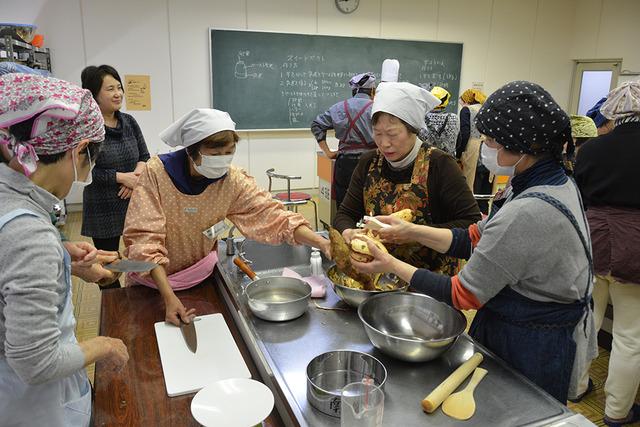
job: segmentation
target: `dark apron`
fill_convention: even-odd
[[[414,223],[420,225],[433,225],[430,206],[428,180],[431,153],[435,148],[423,143],[414,162],[411,181],[407,183],[396,184],[384,176],[383,170],[384,158],[382,154],[378,153],[374,156],[367,173],[363,190],[363,198],[366,215],[387,215],[405,209],[410,209],[415,216]],[[432,271],[452,276],[458,272],[459,259],[446,256],[416,242],[398,245],[387,244],[387,249],[393,256],[418,268],[426,268]]]
[[[581,300],[567,304],[535,301],[520,294],[509,287],[505,288],[478,310],[470,329],[470,335],[555,398],[564,404],[566,403],[576,349],[573,333],[575,328],[585,312],[591,299],[590,286],[593,275],[593,264],[589,245],[580,229],[576,218],[562,202],[544,193],[531,192],[516,198],[535,198],[545,201],[560,210],[569,220],[577,231],[589,262],[588,286]]]
[[[356,125],[359,118],[365,113],[372,103],[372,101],[369,102],[352,118],[349,112],[347,99],[343,105],[348,121],[348,126],[344,139],[348,139],[352,130],[361,142],[350,144],[345,149],[341,149],[337,157],[334,165],[333,188],[336,200],[336,208],[339,208],[342,201],[346,195],[353,172],[363,151],[368,150],[372,148],[358,129]],[[339,146],[345,146],[342,141]]]

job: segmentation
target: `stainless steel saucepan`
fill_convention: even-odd
[[[306,311],[312,290],[309,284],[298,278],[284,277],[269,277],[259,278],[256,274],[244,261],[236,257],[233,262],[252,280],[244,289],[249,308],[254,315],[264,320],[271,321],[288,321],[299,317]]]

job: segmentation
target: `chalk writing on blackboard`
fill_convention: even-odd
[[[211,75],[212,105],[230,113],[240,129],[297,129],[308,128],[315,117],[334,104],[352,96],[348,82],[352,76],[364,72],[373,72],[377,78],[384,58],[393,57],[401,62],[399,81],[406,81],[428,88],[437,85],[448,89],[453,96],[446,111],[456,111],[462,49],[462,44],[448,43],[281,33],[211,29]]]

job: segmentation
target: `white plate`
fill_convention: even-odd
[[[191,403],[191,411],[196,421],[205,426],[251,427],[262,422],[272,411],[274,404],[274,398],[270,389],[262,383],[251,379],[234,378],[219,381],[204,387],[194,397]]]

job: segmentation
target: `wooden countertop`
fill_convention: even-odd
[[[167,396],[153,323],[164,320],[164,308],[160,295],[156,290],[142,286],[127,288],[106,290],[102,292],[100,335],[108,336],[122,339],[129,350],[130,360],[122,371],[116,373],[106,369],[100,362],[96,364],[94,388],[95,397],[94,412],[94,426],[195,426],[199,425],[191,415],[190,406],[194,394],[170,398]],[[222,313],[241,353],[254,379],[261,379],[230,313],[224,304],[218,285],[211,278],[196,287],[176,293],[187,308],[196,308],[198,315]],[[283,422],[274,409],[263,425],[268,426],[282,426]]]

